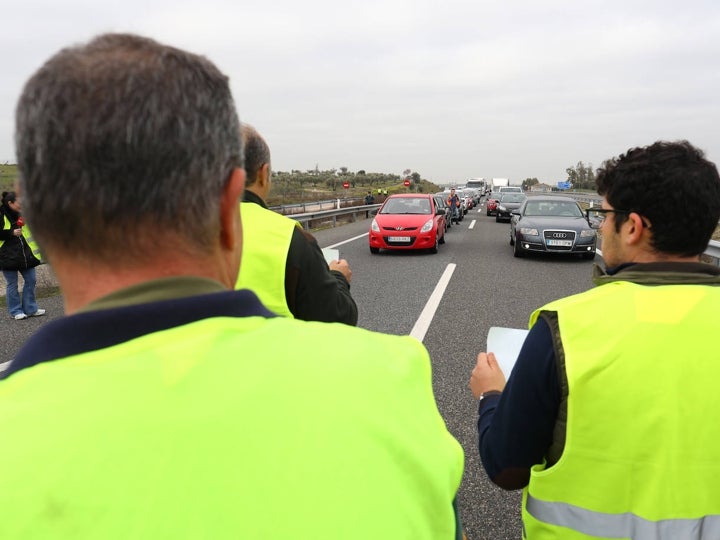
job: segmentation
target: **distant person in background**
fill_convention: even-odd
[[[365,205],[370,205],[374,204],[375,201],[375,197],[373,196],[371,191],[368,191],[366,196],[365,197]]]
[[[47,312],[38,307],[35,296],[36,280],[36,272],[35,267],[41,264],[41,256],[37,245],[32,238],[21,214],[21,207],[20,200],[15,191],[2,192],[2,200],[0,206],[2,225],[0,232],[0,264],[6,283],[6,300],[9,313],[14,320],[20,320],[43,315]],[[18,274],[22,276],[23,282],[22,296],[20,295]]]
[[[720,179],[716,166],[688,142],[657,142],[647,147],[631,149],[616,159],[605,161],[596,178],[601,207],[588,210],[587,220],[602,232],[602,255],[607,269],[594,268],[594,289],[546,304],[531,315],[529,331],[507,383],[493,353],[480,353],[469,383],[474,396],[480,400],[478,425],[480,456],[489,478],[503,489],[523,489],[523,529],[525,538],[632,538],[655,539],[720,538],[720,391],[720,354],[716,343],[720,330],[720,268],[699,261],[720,220]]]
[[[459,223],[461,217],[461,209],[460,211],[461,204],[459,196],[456,194],[456,190],[454,188],[450,190],[450,193],[446,201],[451,210],[451,219]]]
[[[272,172],[269,147],[262,136],[251,126],[243,125],[241,129],[243,139],[247,177],[242,206],[242,215],[244,227],[243,248],[243,261],[237,281],[236,289],[247,288],[253,290],[270,310],[281,315],[310,321],[339,322],[356,326],[358,318],[357,306],[349,291],[352,273],[347,261],[343,259],[327,262],[314,237],[303,229],[298,222],[268,209],[266,201],[270,192]]]

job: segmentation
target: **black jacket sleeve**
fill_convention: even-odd
[[[297,227],[292,235],[286,266],[285,290],[288,306],[295,317],[302,320],[329,322],[339,322],[356,326],[358,318],[357,306],[350,293],[350,284],[340,272],[329,270],[328,265],[316,240],[311,234]]]
[[[550,328],[543,318],[538,318],[526,338],[502,395],[489,397],[481,402],[478,421],[479,447],[482,463],[490,479],[497,485],[507,490],[520,489],[528,484],[531,466],[542,462],[547,451],[551,444],[560,402],[560,387],[557,374],[557,366]]]

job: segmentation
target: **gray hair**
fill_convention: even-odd
[[[219,233],[219,196],[234,167],[242,167],[243,157],[237,115],[227,79],[208,59],[131,34],[105,34],[83,45],[63,49],[47,61],[27,82],[17,105],[15,138],[20,181],[24,197],[24,212],[41,247],[60,248],[66,253],[111,262],[119,257],[147,256],[156,247],[167,243],[169,234],[187,248],[207,252]]]
[[[243,124],[241,129],[242,141],[244,152],[244,164],[247,176],[246,181],[246,187],[256,183],[258,172],[266,162],[270,168],[270,152],[268,144],[255,128],[248,124]]]

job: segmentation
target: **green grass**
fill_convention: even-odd
[[[0,164],[0,185],[1,191],[9,191],[13,189],[14,183],[17,178],[18,174],[17,169],[17,165],[13,164]]]

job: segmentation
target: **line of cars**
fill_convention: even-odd
[[[369,232],[369,249],[372,254],[378,254],[381,249],[390,250],[426,250],[437,254],[439,244],[444,244],[446,232],[453,226],[452,211],[448,202],[450,190],[434,194],[408,193],[391,195],[375,213]],[[479,203],[481,195],[477,189],[456,189],[461,203],[460,210],[456,223],[462,221],[467,212]]]
[[[575,199],[563,196],[527,196],[521,192],[509,191],[497,197],[494,211],[497,221],[509,220],[510,224],[510,242],[515,258],[532,253],[563,254],[578,254],[586,259],[594,259],[596,251],[597,232]],[[444,244],[447,231],[452,227],[450,212],[445,194],[423,194],[408,193],[392,195],[385,201],[372,220],[369,233],[369,247],[371,253],[376,254],[382,249],[391,250],[426,250],[437,254],[439,244]]]

